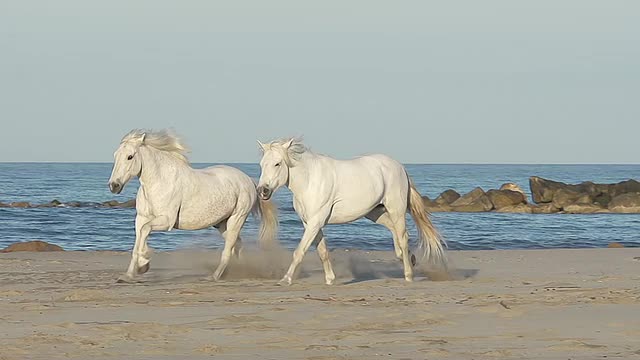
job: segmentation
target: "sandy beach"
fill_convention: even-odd
[[[414,283],[405,283],[400,265],[391,252],[334,250],[332,256],[338,277],[336,286],[324,286],[321,264],[314,253],[308,254],[297,282],[289,288],[274,285],[291,258],[288,252],[261,253],[248,248],[242,261],[230,267],[225,281],[215,283],[204,281],[219,258],[215,251],[178,251],[154,253],[150,271],[135,284],[115,284],[115,279],[129,263],[128,252],[91,252],[9,253],[0,255],[0,359],[206,359],[445,359],[591,359],[640,358],[640,248],[610,249],[495,251],[449,251],[453,271],[450,279],[422,270]]]

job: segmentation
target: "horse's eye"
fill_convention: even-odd
[[[275,166],[278,167],[282,164],[279,162],[280,163],[276,163]]]
[[[129,155],[127,158],[127,160],[132,160],[133,159],[133,155]]]

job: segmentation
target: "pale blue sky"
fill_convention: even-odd
[[[313,150],[343,158],[374,152],[386,153],[406,163],[611,163],[640,162],[640,2],[636,1],[370,1],[104,1],[68,0],[46,1],[0,0],[0,161],[109,161],[121,137],[131,129],[173,127],[188,140],[194,162],[258,162],[256,140],[302,134]]]

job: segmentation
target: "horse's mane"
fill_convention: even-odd
[[[291,167],[295,166],[295,162],[300,159],[300,156],[306,152],[310,151],[303,143],[301,138],[285,138],[281,139],[275,140],[263,145],[266,150],[273,149],[281,152],[283,156],[285,162],[287,166]],[[285,149],[285,145],[290,142],[291,142],[290,146]]]
[[[183,142],[172,130],[166,129],[156,131],[152,130],[134,129],[123,137],[121,143],[132,141],[138,139],[144,135],[143,145],[149,146],[158,150],[167,152],[179,160],[187,164],[190,162],[185,154],[189,152],[189,148]]]

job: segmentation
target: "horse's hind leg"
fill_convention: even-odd
[[[398,238],[398,244],[402,253],[402,257],[404,269],[405,281],[413,281],[412,256],[409,249],[409,238],[408,233],[406,229],[406,221],[404,217],[404,212],[400,215],[396,215],[394,219],[394,215],[392,213],[390,217],[395,220],[394,222],[396,231],[396,235]]]
[[[240,236],[238,236],[237,239],[236,243],[232,250],[232,253],[236,259],[239,259],[243,249],[242,240]]]
[[[234,249],[239,238],[239,234],[246,219],[249,214],[237,215],[233,214],[226,222],[225,226],[220,226],[218,229],[221,233],[225,241],[224,248],[222,252],[220,263],[211,278],[216,281],[220,279],[225,270],[228,265]]]
[[[316,237],[320,239],[316,245],[318,254],[322,263],[324,269],[325,275],[325,283],[328,285],[332,285],[335,280],[335,274],[332,267],[329,257],[329,253],[327,248],[325,238],[321,229]]]
[[[385,226],[391,233],[393,238],[393,242],[395,254],[398,259],[401,260],[403,259],[401,247],[399,245],[399,238],[396,232],[394,224],[389,214],[386,209],[383,205],[379,205],[366,215],[366,218],[378,224]],[[416,262],[416,256],[410,253],[410,259],[413,266],[415,266]]]

